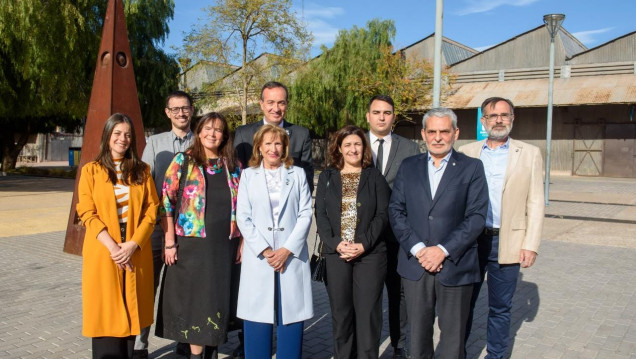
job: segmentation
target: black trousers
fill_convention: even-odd
[[[426,272],[418,281],[403,279],[403,283],[407,305],[408,316],[410,321],[411,335],[410,356],[414,359],[432,359],[434,355],[433,334],[436,311],[440,330],[440,340],[435,357],[442,359],[461,359],[465,357],[464,345],[465,339],[466,323],[469,315],[473,284],[461,286],[445,286],[439,282],[436,275]]]
[[[406,304],[401,276],[397,273],[398,255],[400,248],[399,244],[394,240],[386,240],[387,250],[387,271],[385,283],[387,289],[388,309],[390,341],[393,349],[400,348],[404,349],[406,345],[407,315]]]
[[[96,337],[92,338],[92,347],[93,359],[127,359],[132,357],[135,340],[135,336],[128,336],[126,337]]]
[[[371,252],[349,262],[340,259],[338,254],[326,254],[327,288],[332,315],[333,338],[334,344],[334,358],[339,359],[368,358],[378,359],[382,322],[382,292],[384,280],[386,273],[386,252],[382,251],[378,253]]]

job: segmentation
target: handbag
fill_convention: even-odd
[[[316,239],[314,243],[314,248],[310,262],[311,273],[312,275],[311,277],[313,281],[320,282],[327,284],[326,266],[326,258],[322,254],[323,244],[319,237],[317,232],[316,235]],[[316,253],[316,245],[318,241],[320,241],[320,245],[318,253]]]

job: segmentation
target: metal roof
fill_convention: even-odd
[[[555,106],[603,104],[636,103],[636,76],[631,74],[566,78],[558,78],[554,80],[554,91],[553,102]],[[443,106],[455,109],[464,109],[480,107],[483,100],[490,97],[497,96],[508,98],[518,107],[542,107],[547,106],[548,79],[522,80],[498,82],[483,82],[465,83],[457,85],[450,91],[451,95],[441,102]]]
[[[447,65],[451,65],[462,60],[474,55],[476,53],[476,50],[469,50],[465,47],[458,46],[454,43],[445,40],[442,43],[442,54],[444,55]]]

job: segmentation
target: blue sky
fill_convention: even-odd
[[[567,16],[562,26],[590,48],[597,46],[608,41],[636,30],[636,0],[445,0],[444,5],[444,16],[443,35],[478,50],[483,50],[543,24],[542,16],[550,13],[562,13]],[[318,55],[320,44],[331,45],[340,29],[349,29],[353,26],[363,27],[373,18],[394,19],[397,30],[395,44],[397,48],[408,46],[433,33],[435,25],[435,0],[293,0],[293,5],[298,15],[304,18],[315,39],[312,55]],[[175,52],[171,48],[181,46],[184,33],[190,30],[204,14],[203,8],[212,4],[215,0],[176,0],[174,20],[169,23],[170,33],[163,47],[169,52]]]

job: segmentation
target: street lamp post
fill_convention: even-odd
[[[547,109],[546,151],[545,176],[545,186],[544,190],[545,200],[545,205],[549,206],[549,193],[550,173],[551,151],[552,126],[553,106],[553,93],[554,73],[555,51],[554,39],[560,28],[565,16],[564,14],[550,14],[544,15],[543,19],[551,38],[550,45],[549,74],[548,102]]]
[[[435,29],[434,46],[434,70],[433,93],[433,98],[432,107],[436,108],[440,106],[441,92],[441,66],[442,68],[441,59],[442,35],[443,13],[443,0],[436,0],[436,7]]]

